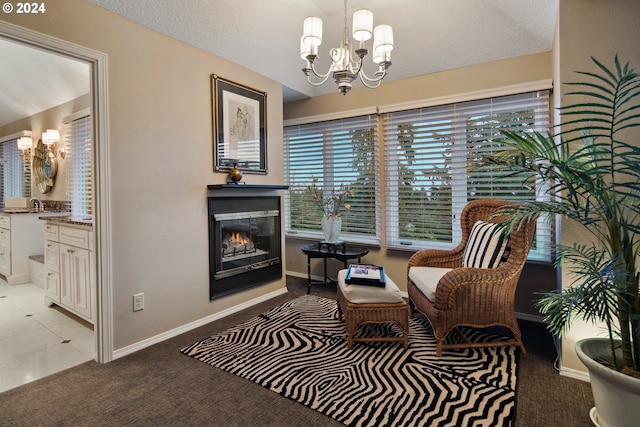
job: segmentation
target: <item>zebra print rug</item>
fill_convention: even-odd
[[[344,323],[339,319],[335,300],[310,295],[297,298],[243,323],[180,350],[184,354],[254,382],[347,425],[362,426],[511,426],[515,417],[516,353],[515,347],[445,351],[441,359],[435,357],[436,343],[428,323],[424,318],[410,319],[409,349],[403,350],[401,343],[355,343],[352,350],[348,350]],[[400,332],[395,327],[382,325],[378,332],[391,334]],[[473,340],[488,339],[484,333],[468,336]]]

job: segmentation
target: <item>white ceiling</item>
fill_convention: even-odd
[[[337,47],[342,36],[344,23],[344,4],[342,0],[89,0],[96,4],[150,28],[254,70],[283,84],[285,101],[335,92],[338,87],[331,81],[319,87],[310,86],[301,70],[304,64],[298,52],[303,20],[308,16],[320,16],[323,20],[323,42],[320,48],[319,72],[328,70],[328,52],[331,47]],[[392,66],[385,80],[401,79],[503,59],[551,50],[559,0],[350,0],[348,6],[348,26],[354,9],[365,7],[374,12],[374,25],[386,23],[393,27],[395,47],[392,54]],[[370,60],[366,69],[371,76],[375,70]]]
[[[90,69],[88,64],[13,42],[0,38],[0,127],[72,100],[90,91]]]
[[[301,70],[304,64],[299,55],[299,43],[304,18],[311,15],[322,17],[324,25],[323,42],[320,48],[319,71],[328,70],[328,50],[338,45],[343,32],[344,4],[342,0],[88,0],[93,3],[157,31],[246,67],[283,84],[284,102],[334,92],[337,86],[331,81],[319,87],[310,86]],[[350,0],[348,6],[349,25],[354,10],[365,6],[374,12],[374,25],[385,23],[393,26],[395,46],[392,55],[393,64],[385,81],[401,79],[550,50],[552,46],[559,0]],[[89,69],[87,64],[0,39],[0,126],[31,115],[68,101],[89,92]],[[369,63],[364,69],[371,75],[375,68]]]

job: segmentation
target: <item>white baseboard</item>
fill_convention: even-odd
[[[146,339],[131,345],[118,349],[113,352],[113,360],[133,353],[155,344],[159,343],[214,321],[225,317],[286,293],[288,289],[284,288],[278,290],[253,299],[246,302],[190,323],[181,326],[158,335]]]
[[[563,376],[579,380],[586,382],[590,382],[590,378],[588,372],[581,371],[573,369],[561,367],[559,373],[562,377]]]
[[[307,274],[299,272],[290,271],[286,271],[285,273],[286,275],[295,277],[307,279]],[[312,280],[314,277],[316,276],[312,276]]]

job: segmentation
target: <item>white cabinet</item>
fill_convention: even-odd
[[[58,241],[59,237],[59,229],[58,225],[54,225],[50,223],[46,223],[48,224],[45,224],[44,235],[45,239],[54,241]]]
[[[73,309],[77,313],[87,318],[92,319],[92,300],[91,271],[89,265],[89,251],[68,245],[60,244],[60,258],[61,294],[61,304]]]
[[[95,280],[92,266],[93,251],[90,242],[91,231],[86,228],[76,228],[48,223],[47,226],[52,228],[44,233],[52,239],[45,240],[45,289],[50,302],[57,304],[89,322],[94,323],[95,313]]]
[[[29,265],[29,256],[42,254],[42,242],[44,233],[42,222],[39,218],[42,214],[40,213],[0,213],[0,275],[11,285],[26,283],[31,281]]]
[[[45,224],[45,238],[46,238],[44,246],[44,287],[45,295],[53,302],[59,304],[60,302],[60,276],[59,271],[60,257],[59,253],[60,249],[60,244],[57,242],[58,238],[58,226],[49,224]]]
[[[59,304],[60,302],[60,273],[45,269],[44,278],[44,289],[46,297],[52,302]]]
[[[11,229],[0,228],[0,273],[7,277],[11,275]]]

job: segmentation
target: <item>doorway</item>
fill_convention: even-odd
[[[17,44],[51,53],[69,59],[86,63],[90,71],[90,104],[92,127],[92,138],[94,142],[93,159],[93,199],[94,212],[93,219],[94,245],[95,251],[96,315],[94,326],[95,342],[95,360],[101,363],[110,362],[113,357],[113,338],[111,266],[111,246],[107,237],[110,235],[111,225],[109,215],[109,185],[108,124],[107,83],[107,58],[106,54],[5,22],[0,21],[0,38]]]

